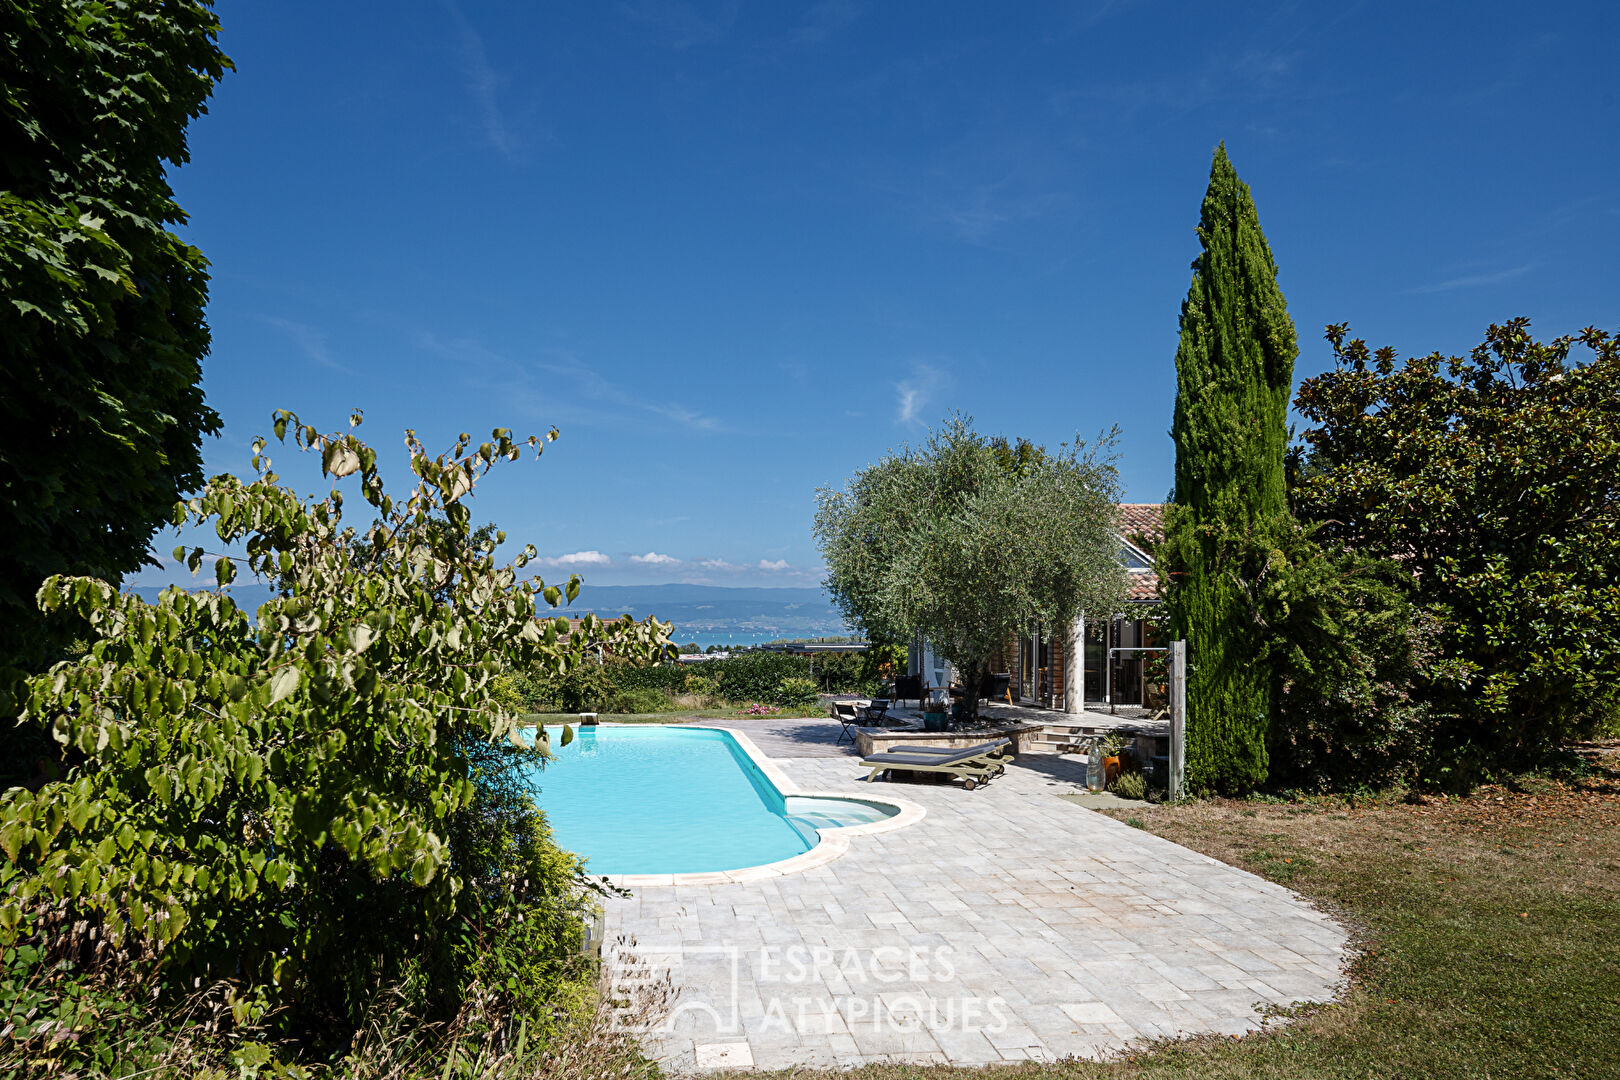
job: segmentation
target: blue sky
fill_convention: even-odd
[[[192,219],[185,233],[214,263],[205,387],[226,428],[206,449],[209,472],[245,469],[249,442],[283,406],[324,428],[340,427],[353,406],[397,475],[404,427],[441,446],[462,432],[563,430],[541,461],[503,468],[478,490],[474,513],[591,581],[803,585],[820,580],[810,526],[814,495],[960,408],[985,431],[1053,443],[1120,425],[1120,471],[1129,500],[1159,501],[1171,485],[1175,340],[1212,148],[1221,139],[1255,194],[1302,344],[1296,378],[1329,366],[1322,325],[1340,321],[1404,354],[1467,350],[1490,322],[1528,314],[1542,336],[1620,323],[1620,113],[1611,47],[1620,25],[1613,5],[1439,4],[789,4],[370,2],[221,2],[224,46],[237,65],[191,133],[193,161],[173,178]],[[285,449],[276,462],[300,487],[316,491],[317,476]],[[154,569],[141,582],[184,578]]]

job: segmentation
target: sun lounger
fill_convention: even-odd
[[[1002,773],[1010,756],[1002,756],[1004,749],[1011,745],[1010,740],[1004,738],[975,746],[948,750],[919,747],[898,747],[894,750],[871,755],[863,760],[863,765],[872,768],[867,782],[875,780],[878,774],[892,770],[940,773],[962,778],[968,791]]]

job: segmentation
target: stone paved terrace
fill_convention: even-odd
[[[837,724],[824,736],[773,719],[747,723],[762,752],[801,790],[891,794],[925,806],[924,820],[895,831],[851,838],[848,853],[825,865],[749,883],[641,887],[608,907],[609,940],[627,933],[645,961],[668,969],[680,990],[669,1031],[650,1038],[648,1046],[676,1071],[720,1067],[847,1066],[882,1061],[982,1064],[1070,1056],[1107,1057],[1146,1037],[1255,1031],[1265,1006],[1331,999],[1339,986],[1347,939],[1341,927],[1288,890],[1057,797],[1083,790],[1082,765],[1070,759],[1035,755],[971,794],[958,785],[858,782],[864,773],[851,755],[825,756]]]

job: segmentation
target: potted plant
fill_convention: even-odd
[[[931,694],[924,706],[924,730],[931,732],[941,732],[947,729],[948,720],[947,707],[948,699],[941,696],[937,692]]]
[[[1105,783],[1110,784],[1122,773],[1122,756],[1129,744],[1127,737],[1117,732],[1112,732],[1103,739],[1101,750],[1102,754]]]

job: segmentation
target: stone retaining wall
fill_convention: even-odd
[[[855,737],[857,752],[864,758],[876,753],[885,752],[898,745],[923,745],[954,748],[966,748],[1003,738],[1011,739],[1010,752],[1016,755],[1025,752],[1025,743],[1039,735],[1043,728],[1038,725],[1016,725],[989,731],[971,732],[928,732],[912,730],[877,729],[857,729]]]

